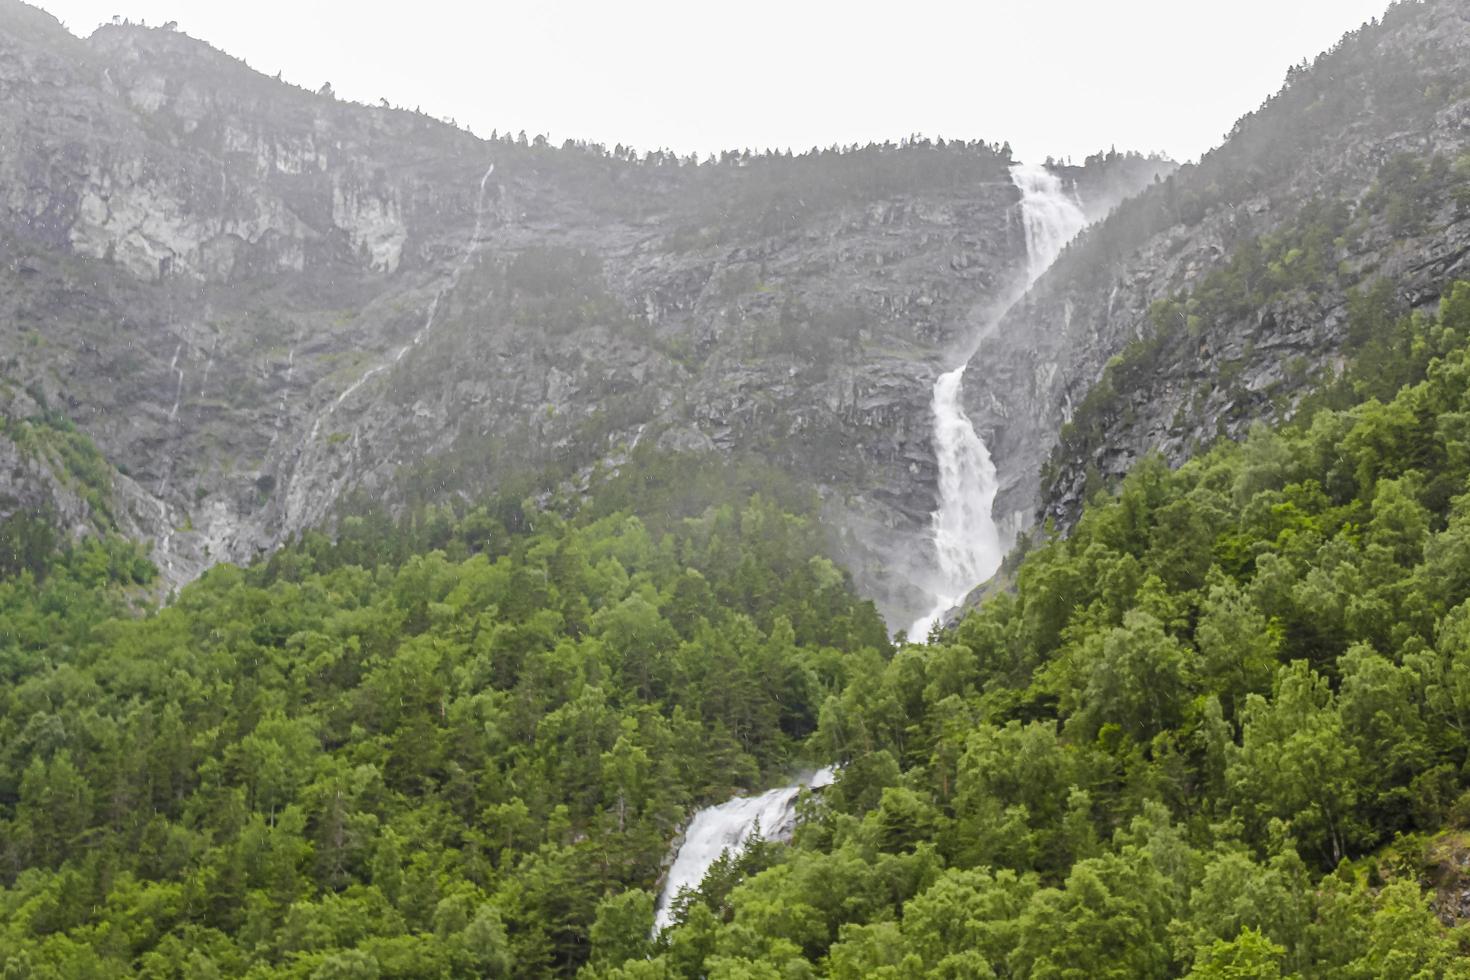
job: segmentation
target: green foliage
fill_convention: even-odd
[[[0,577],[7,578],[26,570],[36,577],[43,577],[48,570],[58,544],[55,516],[47,512],[33,513],[19,509],[0,521]]]
[[[597,474],[593,502],[575,514],[541,510],[509,492],[469,508],[421,507],[394,521],[368,507],[344,517],[335,538],[312,532],[251,569],[217,568],[152,616],[121,616],[139,553],[107,539],[55,551],[29,522],[9,526],[11,564],[0,582],[0,944],[6,970],[62,975],[761,977],[1152,977],[1465,976],[1459,934],[1443,925],[1419,879],[1426,855],[1464,836],[1470,739],[1470,284],[1454,286],[1435,317],[1395,317],[1381,294],[1363,293],[1353,315],[1369,325],[1355,363],[1287,426],[1220,445],[1174,471],[1148,458],[1111,494],[1098,494],[1067,539],[1041,540],[1015,569],[1016,591],[997,595],[934,643],[891,650],[875,614],[828,559],[810,495],[763,467],[636,451],[618,474]],[[819,758],[844,764],[791,843],[763,842],[718,863],[677,905],[674,928],[648,936],[661,857],[687,811]],[[1463,889],[1459,870],[1446,870],[1437,889]]]
[[[43,580],[27,569],[0,581],[0,969],[29,975],[472,976],[570,975],[588,960],[609,966],[651,950],[652,889],[673,828],[691,807],[775,779],[802,760],[823,696],[845,683],[848,651],[889,652],[881,621],[821,553],[822,531],[760,495],[661,517],[656,529],[621,510],[565,519],[499,498],[457,517],[436,510],[393,522],[369,513],[345,520],[336,540],[312,533],[250,570],[217,566],[169,606],[141,619],[119,614],[133,554],[94,540],[50,558]]]
[[[672,975],[886,977],[1464,977],[1459,935],[1442,924],[1419,880],[1424,859],[1385,856],[1426,849],[1464,825],[1470,726],[1470,433],[1455,420],[1470,407],[1470,351],[1460,326],[1470,311],[1470,285],[1450,289],[1438,318],[1403,319],[1403,341],[1362,344],[1361,362],[1293,425],[1221,445],[1175,470],[1146,459],[1114,493],[1096,496],[1069,537],[1041,542],[1017,568],[1015,594],[998,594],[933,643],[853,663],[846,686],[827,695],[814,738],[845,766],[792,846],[769,855],[706,918],[691,914],[661,939],[649,969]],[[1407,383],[1380,399],[1385,349]],[[1451,871],[1441,895],[1464,888],[1463,873]]]
[[[10,439],[23,454],[40,459],[53,468],[53,472],[88,504],[94,524],[101,531],[113,530],[115,523],[112,507],[112,469],[94,443],[67,418],[56,410],[44,409],[38,416],[27,419],[0,416],[0,437]]]

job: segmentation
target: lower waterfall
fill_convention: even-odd
[[[935,596],[935,605],[909,629],[909,637],[922,641],[936,621],[962,601],[971,587],[989,578],[999,566],[1006,550],[991,512],[998,486],[996,469],[985,444],[975,432],[960,403],[965,364],[957,368],[941,375],[935,383],[932,405],[934,416],[934,439],[938,469],[939,505],[932,517],[934,543],[942,592]]]
[[[794,784],[774,789],[753,797],[738,797],[699,811],[690,822],[657,901],[654,926],[655,935],[672,924],[673,902],[684,888],[697,888],[711,866],[727,850],[733,855],[739,854],[757,828],[765,840],[789,840],[796,823],[796,803],[803,788],[820,788],[831,784],[835,776],[835,767],[827,767]]]
[[[1002,317],[1011,304],[1003,303],[999,313],[972,342],[958,366],[940,375],[934,385],[932,403],[934,418],[933,438],[938,474],[938,505],[931,518],[931,538],[935,554],[935,576],[929,589],[935,604],[907,630],[910,639],[923,642],[932,627],[999,568],[1008,546],[991,513],[998,486],[996,468],[987,447],[963,411],[961,394],[965,371],[980,337]],[[1018,164],[1011,166],[1010,177],[1021,193],[1020,203],[1027,253],[1025,280],[1013,296],[1017,300],[1054,261],[1063,248],[1088,223],[1079,203],[1056,175],[1042,165]]]

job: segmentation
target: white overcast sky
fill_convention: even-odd
[[[687,152],[770,146],[795,148],[903,137],[908,134],[1010,141],[1020,157],[1080,156],[1112,145],[1192,159],[1218,142],[1236,119],[1280,86],[1288,65],[1312,56],[1387,7],[1387,0],[972,0],[968,2],[829,0],[538,0],[328,2],[310,0],[38,0],[74,32],[84,36],[115,14],[156,25],[168,21],[263,70],[314,89],[329,80],[340,97],[375,103],[380,98],[468,125],[483,136],[496,129]]]

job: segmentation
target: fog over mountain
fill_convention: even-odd
[[[0,1],[0,973],[7,977],[1468,977],[1470,805],[1470,0],[1410,0],[1350,17],[1348,6],[1064,5],[1052,11],[764,9],[498,10],[257,9],[201,8],[175,24],[147,3],[79,35],[96,5]],[[1261,81],[1257,62],[1310,38],[1321,54],[1292,53]],[[1212,113],[1244,85],[1253,89],[1234,125]]]
[[[1041,10],[1022,4],[920,0],[898,14],[887,5],[811,0],[796,5],[754,0],[736,10],[655,0],[611,4],[577,0],[555,4],[469,4],[428,0],[406,15],[400,5],[368,0],[347,7],[339,3],[181,4],[174,0],[49,0],[41,5],[83,38],[116,16],[156,26],[170,22],[261,70],[314,91],[329,81],[339,96],[376,106],[380,99],[467,125],[477,132],[547,133],[557,144],[568,138],[704,155],[731,149],[794,149],[882,141],[916,133],[955,139],[1006,139],[1025,159],[1083,157],[1109,145],[1193,160],[1219,142],[1233,120],[1281,82],[1286,66],[1301,63],[1382,10],[1381,0],[1250,0],[1185,9],[1167,0],[1105,4],[1060,0]]]

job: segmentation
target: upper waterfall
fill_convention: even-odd
[[[1076,197],[1064,188],[1061,179],[1041,164],[1014,164],[1011,169],[1011,178],[1022,194],[1021,206],[1027,251],[1027,287],[1035,282],[1055,260],[1067,243],[1085,227],[1087,220]]]
[[[936,622],[959,603],[969,591],[992,575],[999,567],[1008,545],[991,512],[998,487],[997,471],[988,449],[963,411],[961,393],[968,356],[957,367],[938,376],[933,389],[932,408],[934,415],[933,439],[938,473],[938,506],[931,519],[936,572],[931,589],[935,605],[908,630],[909,637],[922,640]],[[1053,263],[1063,248],[1088,223],[1078,202],[1056,175],[1040,164],[1014,164],[1009,175],[1021,194],[1020,206],[1027,251],[1026,276],[1017,293],[1023,292]]]

